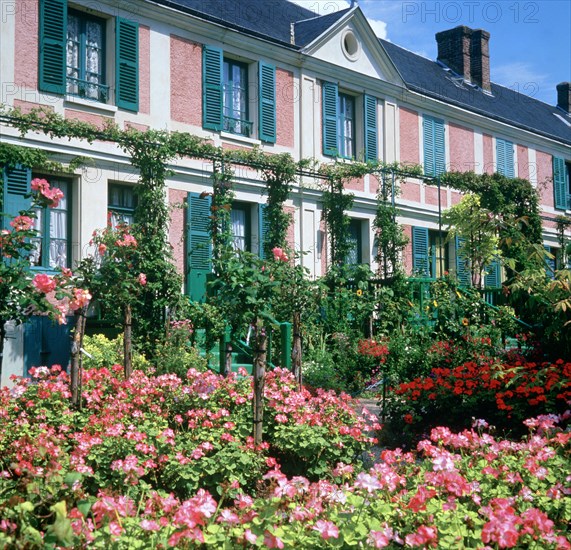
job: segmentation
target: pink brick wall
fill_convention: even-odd
[[[431,205],[438,206],[438,188],[433,186],[426,186],[425,191],[425,203]],[[446,208],[447,204],[447,194],[445,189],[440,189],[440,196],[441,204],[442,208]]]
[[[171,35],[170,47],[171,95],[171,118],[176,121],[201,127],[202,121],[202,91],[201,87],[202,73],[202,55],[200,45],[177,36]]]
[[[409,274],[412,273],[413,264],[412,259],[412,226],[407,225],[403,225],[403,229],[404,235],[408,238],[408,242],[403,252],[403,265],[405,272]]]
[[[150,127],[147,125],[129,121],[125,121],[124,124],[124,130],[133,129],[143,132],[147,131]]]
[[[169,231],[169,241],[173,249],[173,254],[175,263],[177,270],[180,274],[184,274],[184,263],[185,251],[184,247],[185,229],[184,225],[185,219],[185,208],[171,208],[171,215]],[[171,206],[184,203],[187,196],[187,192],[179,190],[170,189],[168,196],[169,203]]]
[[[537,151],[536,156],[536,163],[537,175],[538,189],[540,193],[540,205],[545,206],[554,207],[554,191],[552,179],[553,177],[552,157],[551,155],[541,151]]]
[[[355,178],[348,181],[344,183],[344,188],[349,190],[364,191],[364,177],[359,177],[361,178]]]
[[[420,202],[420,186],[418,183],[408,182],[403,182],[401,185],[401,197],[406,200],[417,202]]]
[[[485,134],[483,136],[483,151],[484,173],[493,174],[496,170],[493,159],[493,143],[492,136]]]
[[[372,174],[370,175],[369,176],[369,189],[371,194],[376,195],[378,192],[380,183],[378,178],[374,175]]]
[[[295,247],[295,226],[294,222],[295,208],[293,207],[284,207],[284,212],[290,215],[291,222],[290,223],[287,230],[286,239],[287,246],[293,250]]]
[[[65,119],[72,119],[84,122],[89,123],[101,129],[105,128],[106,121],[112,121],[112,118],[99,115],[71,109],[65,109]]]
[[[459,192],[451,190],[451,202],[450,206],[453,206],[459,203],[462,197],[462,194]]]
[[[462,172],[475,170],[474,145],[474,134],[473,130],[452,124],[449,124],[449,137],[450,159],[450,171],[460,171]]]
[[[418,113],[401,107],[399,111],[400,125],[400,158],[401,162],[405,163],[420,164],[419,145],[419,128]]]
[[[38,89],[38,38],[39,32],[38,9],[38,2],[34,0],[17,0],[15,6],[15,42],[17,46],[15,58],[15,85],[34,89]]]
[[[520,178],[529,180],[530,168],[529,164],[528,149],[527,147],[518,144],[517,147],[518,176]]]
[[[276,121],[277,129],[276,144],[287,147],[294,147],[294,124],[295,112],[294,107],[297,100],[297,92],[294,86],[294,77],[292,72],[287,71],[280,69],[276,69]]]
[[[41,107],[45,110],[53,111],[53,107],[51,106],[42,105],[37,103],[19,100],[20,99],[14,99],[14,106],[20,109],[22,113],[29,113],[31,110],[36,109]]]
[[[150,28],[142,25],[139,28],[139,112],[146,114],[150,114]]]

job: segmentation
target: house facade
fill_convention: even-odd
[[[376,37],[358,5],[323,16],[283,0],[147,0],[128,1],[16,0],[2,4],[0,43],[0,103],[26,111],[42,106],[65,117],[102,126],[111,120],[120,127],[188,132],[227,149],[259,148],[268,153],[288,153],[296,160],[309,158],[321,163],[358,159],[421,165],[426,175],[437,176],[448,170],[501,174],[528,179],[540,191],[545,245],[557,253],[556,216],[571,215],[571,84],[565,81],[554,90],[553,106],[490,82],[490,34],[460,26],[437,34],[438,60],[430,60]],[[126,155],[114,144],[53,138],[30,132],[23,138],[5,120],[1,123],[0,142],[42,149],[64,164],[81,155],[92,160],[74,174],[40,174],[27,167],[3,171],[4,203],[21,199],[33,177],[44,176],[66,192],[66,201],[42,218],[42,244],[35,260],[37,270],[71,266],[88,252],[92,232],[112,220],[131,219],[135,205],[133,190],[138,178]],[[185,275],[185,291],[197,299],[209,268],[208,259],[194,252],[204,236],[209,211],[200,194],[211,189],[212,162],[185,158],[173,164],[167,192],[168,203],[185,207],[172,209],[170,237],[178,270]],[[428,264],[426,275],[436,277],[444,269],[455,270],[455,244],[437,241],[439,213],[460,201],[461,193],[408,177],[397,200],[399,219],[410,239],[403,258],[408,273]],[[322,220],[321,192],[317,180],[305,177],[296,183],[286,206],[293,219],[288,238],[292,247],[305,253],[302,260],[313,278],[323,275],[328,267],[326,229]],[[263,183],[254,169],[237,168],[232,221],[236,247],[257,253],[263,237]],[[52,331],[62,330],[40,321],[9,329],[1,381],[5,385],[10,374],[22,374],[30,365],[54,362],[65,352],[55,348]],[[355,198],[351,213],[352,261],[375,266],[373,227],[379,181],[369,174],[346,185]]]

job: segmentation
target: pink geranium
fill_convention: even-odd
[[[146,274],[142,273],[140,273],[138,277],[138,281],[140,285],[144,286],[148,283],[147,282]]]
[[[34,278],[32,282],[34,286],[38,291],[46,294],[51,292],[56,289],[57,284],[53,277],[43,273],[41,274],[37,274]]]
[[[330,538],[339,538],[339,530],[337,526],[332,522],[321,519],[316,522],[317,523],[313,526],[313,530],[317,531],[321,534],[322,538],[326,540]]]

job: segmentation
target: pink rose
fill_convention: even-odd
[[[55,290],[57,285],[55,280],[52,277],[42,273],[35,276],[32,282],[34,286],[38,291],[46,294]]]
[[[140,273],[138,277],[138,282],[143,286],[147,284],[147,281],[146,274],[142,273]]]

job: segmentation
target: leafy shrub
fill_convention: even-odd
[[[105,367],[109,368],[116,364],[123,364],[123,335],[121,334],[114,339],[110,339],[101,334],[96,334],[92,336],[84,336],[83,343],[83,348],[91,357],[83,355],[83,368],[98,368]],[[145,370],[149,367],[149,363],[143,354],[134,351],[133,356],[133,365],[135,369]]]
[[[199,371],[205,371],[207,368],[207,360],[201,356],[197,348],[192,345],[193,324],[188,320],[172,321],[169,332],[164,341],[156,343],[154,355],[156,370],[157,375],[172,373],[182,378],[185,377],[190,368]]]

